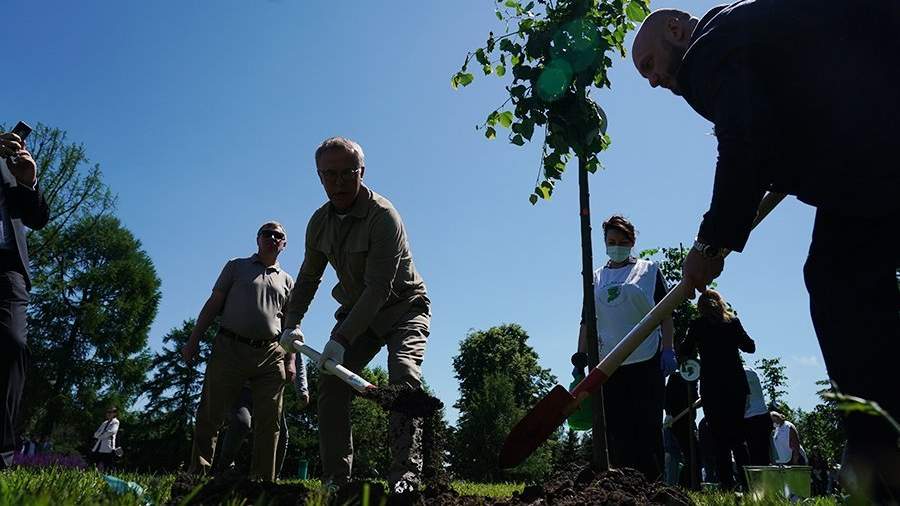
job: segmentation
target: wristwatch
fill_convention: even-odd
[[[720,247],[704,243],[697,239],[691,248],[695,250],[705,257],[711,259],[718,258],[722,257],[724,253],[724,249]]]

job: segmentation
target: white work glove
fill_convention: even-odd
[[[342,364],[344,357],[345,347],[337,341],[333,339],[330,339],[325,346],[320,356],[317,366],[320,371],[324,374],[332,374],[324,368],[325,362],[330,359],[334,361],[338,364]]]
[[[295,328],[284,329],[279,340],[279,344],[286,353],[295,353],[296,351],[293,345],[294,340],[298,340],[304,343],[305,339],[304,336],[300,329],[295,327]]]

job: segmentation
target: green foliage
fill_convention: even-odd
[[[126,426],[132,427],[132,437],[128,440],[124,464],[132,468],[173,471],[186,464],[190,456],[195,413],[204,380],[203,370],[211,350],[212,340],[217,332],[217,325],[212,325],[200,343],[198,358],[190,364],[185,363],[180,350],[186,344],[196,322],[191,319],[183,322],[181,328],[173,328],[163,337],[163,348],[154,355],[149,377],[142,388],[148,398],[143,415],[133,420],[123,420]]]
[[[33,261],[34,288],[28,312],[30,334],[29,339],[33,360],[26,388],[25,418],[41,434],[53,434],[55,441],[65,444],[65,440],[89,443],[84,434],[91,434],[99,423],[106,405],[129,406],[140,393],[151,359],[147,346],[149,328],[156,314],[160,296],[160,282],[152,262],[137,239],[115,218],[87,216],[68,226]],[[70,430],[67,434],[54,434],[56,427]]]
[[[453,358],[453,367],[456,378],[459,382],[460,397],[454,406],[460,411],[466,410],[473,395],[481,390],[487,376],[495,371],[502,371],[504,376],[511,381],[516,406],[522,409],[530,408],[536,401],[543,397],[556,382],[556,378],[546,369],[540,367],[537,354],[527,343],[528,335],[522,327],[516,324],[506,324],[481,331],[472,331],[461,341],[459,354]]]
[[[782,399],[785,394],[788,383],[788,379],[785,372],[786,367],[781,362],[781,357],[770,358],[772,359],[763,358],[756,361],[757,368],[762,372],[762,386],[769,399],[770,410],[773,407],[786,415],[784,408],[786,406]]]
[[[841,454],[846,443],[846,437],[837,403],[829,397],[833,390],[830,388],[819,391],[819,395],[824,401],[818,404],[809,412],[798,410],[795,423],[801,438],[802,442],[810,458],[815,454],[820,455],[830,466],[840,462]],[[817,385],[826,386],[830,385],[827,380],[817,381]]]
[[[550,469],[552,458],[550,445],[544,444],[522,464],[511,470],[499,469],[498,458],[506,437],[513,426],[524,414],[524,410],[516,404],[513,382],[503,372],[493,371],[485,376],[478,389],[470,395],[465,409],[461,410],[452,446],[451,461],[454,474],[462,479],[493,481],[517,480],[533,481],[541,479]]]
[[[682,267],[689,250],[680,245],[676,247],[666,247],[644,250],[639,253],[640,258],[651,259],[656,262],[667,284],[670,289],[682,281]],[[690,300],[685,300],[676,307],[673,313],[674,333],[673,339],[676,349],[680,346],[686,336],[691,321],[698,317],[699,313],[695,304]]]
[[[67,132],[38,123],[27,140],[28,147],[36,161],[38,176],[38,183],[50,209],[50,220],[42,230],[28,232],[28,246],[32,259],[40,258],[45,251],[53,248],[65,229],[73,223],[89,218],[94,219],[110,215],[115,206],[115,198],[103,181],[99,165],[90,163],[84,145],[67,141]]]
[[[602,167],[597,155],[611,144],[607,133],[607,118],[601,107],[588,97],[590,88],[610,87],[608,72],[612,64],[611,51],[625,56],[624,38],[649,12],[649,0],[539,0],[524,4],[516,0],[496,1],[495,15],[504,25],[503,35],[489,34],[484,46],[468,53],[461,68],[451,79],[453,89],[471,84],[475,77],[468,69],[473,59],[481,68],[484,75],[494,74],[501,78],[511,72],[512,80],[506,88],[509,94],[505,102],[489,114],[483,126],[488,139],[495,138],[497,125],[510,129],[508,140],[519,147],[532,140],[535,128],[545,128],[540,174],[534,191],[529,199],[534,204],[540,199],[550,199],[555,185],[560,180],[568,162],[573,155],[581,158],[591,173]],[[503,110],[510,103],[512,110]]]

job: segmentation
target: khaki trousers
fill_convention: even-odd
[[[197,412],[191,461],[189,471],[196,473],[207,473],[212,465],[218,431],[228,412],[238,400],[245,382],[249,382],[253,401],[252,423],[253,427],[253,454],[251,460],[251,478],[272,482],[275,477],[276,448],[279,436],[279,422],[282,405],[282,395],[286,377],[283,359],[284,353],[276,341],[263,348],[255,348],[219,334],[215,339],[212,352],[207,365],[201,398]]]
[[[369,332],[357,337],[345,353],[343,365],[357,374],[373,359],[384,345],[388,347],[388,369],[389,383],[393,385],[405,385],[415,388],[421,388],[421,367],[429,334],[430,314],[414,309],[405,315],[395,327],[385,336],[380,338]],[[318,404],[318,411],[320,431],[320,453],[323,469],[323,480],[344,482],[351,478],[353,455],[352,432],[350,422],[350,406],[354,392],[351,387],[333,375],[323,374],[320,378]],[[388,476],[389,483],[393,484],[400,480],[418,481],[422,468],[421,441],[421,421],[399,413],[391,412],[389,425],[392,461]]]

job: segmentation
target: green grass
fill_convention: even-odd
[[[689,492],[689,494],[698,506],[735,506],[739,505],[744,506],[750,505],[759,506],[782,506],[791,505],[792,503],[783,497],[766,497],[760,500],[753,500],[748,496],[740,497],[733,493],[713,492]],[[798,503],[804,506],[835,506],[841,504],[833,498],[826,498],[818,497],[806,499]]]
[[[0,472],[0,506],[46,506],[86,504],[133,506],[145,504],[144,500],[156,505],[162,504],[169,500],[170,489],[175,477],[171,475],[116,473],[117,477],[127,481],[134,481],[143,487],[145,491],[143,499],[129,493],[119,495],[112,491],[103,478],[102,474],[94,470],[79,470],[52,468],[30,469],[21,468],[16,470]],[[735,506],[740,505],[779,506],[792,504],[784,498],[767,498],[756,502],[746,497],[740,498],[734,494],[718,493],[689,493],[699,506]],[[522,491],[523,485],[519,483],[478,483],[459,481],[452,483],[452,487],[461,495],[497,498],[503,498]],[[318,480],[285,480],[286,483],[298,483],[313,491],[307,498],[306,506],[318,506],[326,504],[327,497]],[[804,500],[799,504],[813,506],[836,506],[840,503],[831,498],[817,498]],[[242,500],[235,499],[226,503],[226,506],[239,506],[246,503]]]

